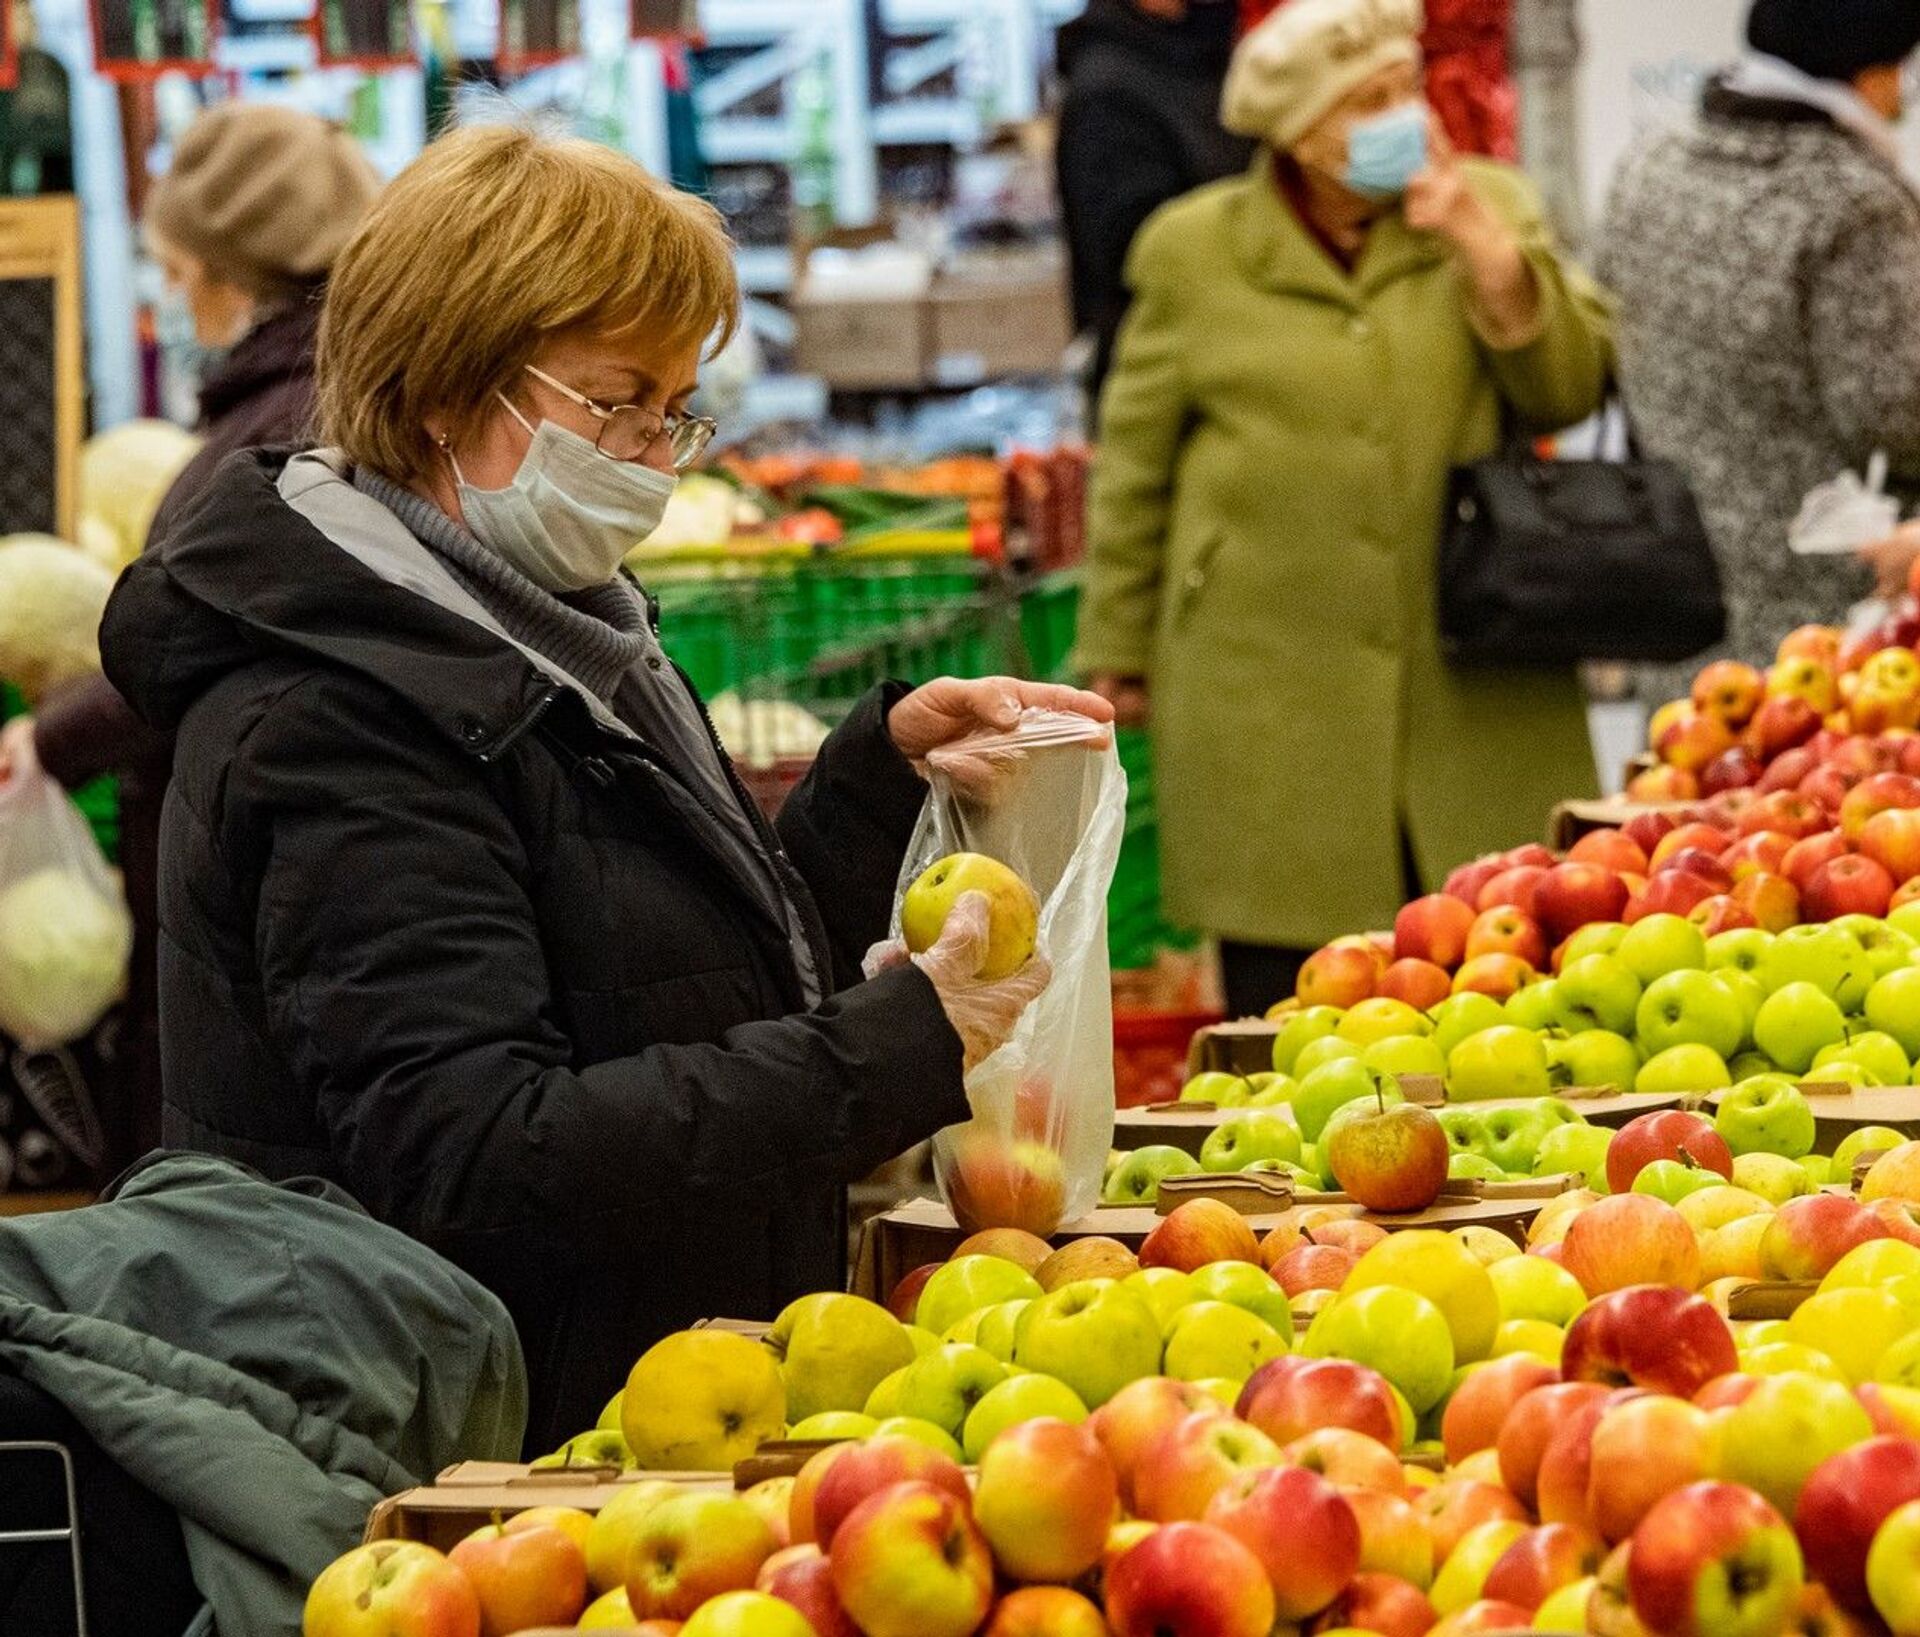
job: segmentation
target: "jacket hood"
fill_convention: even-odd
[[[1061,72],[1071,72],[1079,53],[1099,42],[1148,58],[1155,68],[1182,74],[1224,77],[1235,46],[1239,8],[1229,0],[1190,0],[1185,16],[1177,22],[1149,16],[1129,0],[1091,0],[1080,17],[1059,30],[1057,52]]]
[[[408,701],[464,748],[485,758],[497,752],[566,678],[513,644],[483,610],[389,512],[350,486],[336,457],[250,450],[229,458],[157,544],[122,575],[100,627],[103,669],[140,717],[162,731],[174,731],[197,700],[232,672],[274,655],[299,656],[362,673]]]

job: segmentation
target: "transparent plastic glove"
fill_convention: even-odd
[[[31,776],[38,768],[34,731],[34,719],[30,716],[19,716],[0,726],[0,784],[16,776],[24,778]]]
[[[981,893],[965,893],[956,901],[937,943],[922,954],[910,955],[902,941],[892,939],[873,946],[862,967],[869,978],[909,962],[920,967],[933,985],[948,1019],[963,1042],[965,1067],[969,1070],[1008,1041],[1025,1010],[1045,991],[1051,978],[1051,967],[1037,954],[1019,971],[1004,979],[986,980],[977,976],[986,956],[990,922],[990,901]]]

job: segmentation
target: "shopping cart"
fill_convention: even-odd
[[[66,1544],[71,1568],[74,1637],[88,1637],[77,1483],[71,1451],[61,1443],[37,1440],[0,1441],[0,1491],[24,1486],[31,1480],[31,1466],[43,1462],[55,1462],[61,1475],[65,1506],[64,1521],[43,1527],[0,1529],[0,1551],[47,1544]]]

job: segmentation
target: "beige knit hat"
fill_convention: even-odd
[[[202,112],[177,141],[171,169],[150,189],[146,223],[160,238],[202,261],[214,274],[265,300],[290,294],[323,278],[377,194],[380,180],[352,136],[305,111],[265,104],[224,102]]]
[[[1287,0],[1242,40],[1232,59],[1223,95],[1222,120],[1229,130],[1285,148],[1297,140],[1346,94],[1387,66],[1419,60],[1419,36],[1424,24],[1423,0]]]

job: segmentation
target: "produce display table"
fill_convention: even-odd
[[[505,1516],[537,1506],[561,1506],[596,1513],[624,1487],[644,1479],[665,1479],[694,1488],[732,1488],[731,1480],[717,1473],[621,1472],[610,1467],[563,1470],[532,1467],[516,1463],[474,1461],[459,1463],[442,1471],[431,1485],[405,1490],[379,1503],[369,1516],[364,1540],[412,1540],[446,1551],[471,1532]]]
[[[1816,1126],[1816,1153],[1831,1155],[1849,1134],[1866,1126],[1885,1126],[1899,1131],[1908,1138],[1920,1138],[1920,1087],[1895,1087],[1851,1089],[1830,1089],[1807,1083],[1801,1087],[1814,1111]],[[1709,1106],[1717,1105],[1722,1093],[1713,1093],[1706,1100]]]

